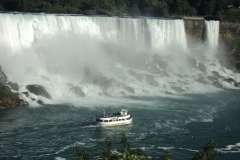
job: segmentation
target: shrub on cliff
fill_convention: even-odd
[[[238,40],[237,38],[234,42],[233,40],[232,46],[235,53],[236,54],[240,56],[240,37]]]

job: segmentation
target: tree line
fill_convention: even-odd
[[[95,15],[120,16],[151,16],[155,17],[166,16],[220,16],[227,12],[229,8],[236,9],[240,6],[240,0],[33,0],[0,0],[0,9],[3,10],[15,11],[30,12],[60,13],[74,14]]]

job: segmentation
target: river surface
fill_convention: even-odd
[[[144,149],[147,154],[153,157],[157,157],[163,155],[168,149],[172,154],[174,160],[191,159],[196,152],[204,146],[210,139],[214,139],[217,144],[217,160],[224,160],[228,159],[235,160],[240,160],[240,91],[225,90],[217,93],[197,94],[188,94],[179,96],[161,97],[140,97],[110,98],[112,103],[116,102],[114,105],[108,104],[108,100],[89,105],[85,103],[74,106],[70,104],[66,104],[22,107],[11,108],[0,112],[0,159],[42,159],[46,160],[61,159],[76,159],[74,152],[74,144],[78,144],[79,148],[85,148],[88,153],[93,156],[100,150],[102,140],[108,136],[112,137],[114,145],[117,149],[119,138],[119,133],[125,132],[130,142],[135,145]],[[133,123],[129,125],[117,127],[98,127],[92,123],[94,115],[102,113],[102,109],[105,109],[106,113],[113,112],[118,112],[122,108],[128,109],[133,118]]]

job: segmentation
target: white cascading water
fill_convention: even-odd
[[[206,33],[206,38],[207,44],[208,44],[210,48],[214,48],[218,47],[219,41],[219,21],[205,21]]]
[[[2,13],[0,16],[0,64],[2,65],[3,71],[7,74],[10,81],[17,82],[20,86],[20,92],[26,91],[26,85],[33,84],[43,85],[51,95],[53,99],[52,101],[30,94],[30,96],[38,99],[42,99],[49,103],[82,102],[89,97],[115,97],[133,95],[160,95],[184,93],[217,91],[217,90],[212,84],[208,77],[213,77],[212,71],[216,71],[221,75],[227,77],[235,78],[236,75],[230,76],[231,71],[223,69],[217,65],[208,65],[208,61],[196,58],[205,50],[200,48],[196,55],[187,49],[186,38],[183,20],[146,19],[148,18],[139,19],[108,17],[93,17],[61,15],[33,14],[10,14]],[[216,47],[217,38],[215,32],[219,27],[217,22],[206,22],[207,28],[213,31],[207,31],[208,40],[212,47]],[[79,87],[85,94],[84,98],[75,97],[75,95],[68,87],[73,85]],[[231,84],[222,84],[230,88],[236,88]]]
[[[161,49],[168,45],[171,45],[176,44],[182,46],[185,50],[187,47],[186,40],[186,36],[184,27],[183,20],[162,20],[152,19],[148,19],[147,22],[151,36],[152,46],[156,48]]]

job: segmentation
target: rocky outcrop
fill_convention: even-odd
[[[11,83],[10,87],[11,85],[11,89],[15,90],[16,91],[20,90],[19,89],[19,85],[16,83]]]
[[[76,96],[81,97],[85,97],[85,94],[80,87],[76,86],[73,86],[69,88],[69,91],[73,92],[73,94],[74,92]]]
[[[6,85],[7,79],[7,77],[2,70],[1,65],[0,68],[0,85]]]
[[[133,88],[129,86],[123,86],[123,90],[124,89],[130,93],[134,94],[135,92]]]
[[[27,85],[26,88],[29,92],[34,94],[40,96],[44,97],[48,99],[52,99],[50,95],[44,87],[40,85]]]
[[[0,65],[0,110],[5,109],[10,107],[23,106],[28,105],[28,103],[23,100],[19,98],[19,94],[17,93],[12,92],[11,89],[16,90],[16,92],[19,88],[17,83],[11,83],[9,88],[8,84],[7,86],[7,77],[2,70],[1,66]]]
[[[29,105],[28,102],[26,102],[23,100],[19,98],[12,98],[4,97],[6,98],[1,98],[0,101],[0,110],[5,109],[11,107],[21,106],[25,106]]]

